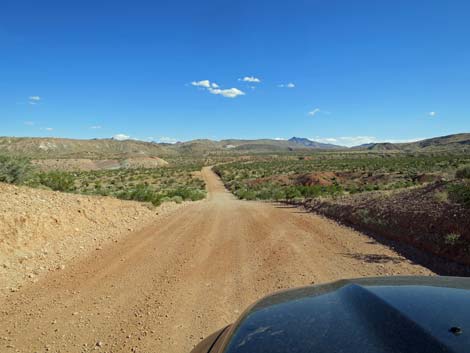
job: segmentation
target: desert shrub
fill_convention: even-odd
[[[300,198],[302,195],[300,191],[297,187],[293,186],[289,186],[291,187],[287,187],[285,191],[286,199],[289,200],[293,199]]]
[[[364,208],[361,208],[355,211],[361,222],[368,224],[372,223],[372,219],[370,215],[369,210]]]
[[[161,197],[160,202],[160,203],[169,202],[171,201],[171,198],[165,196]]]
[[[74,186],[75,180],[74,176],[70,173],[59,171],[50,171],[52,172],[42,173],[38,174],[39,183],[53,190],[58,191],[69,192],[67,191],[72,191],[76,188]]]
[[[195,201],[200,200],[205,198],[206,194],[204,191],[200,190],[192,190],[191,194],[190,195],[190,199],[191,201]]]
[[[116,196],[121,199],[138,201],[145,202],[149,202],[156,206],[160,205],[161,203],[162,196],[156,192],[147,185],[143,184],[139,184],[134,187],[118,193]]]
[[[450,245],[452,246],[456,244],[460,238],[461,237],[460,234],[454,233],[450,233],[445,236],[444,239],[445,244]]]
[[[174,197],[179,197],[183,200],[189,200],[194,201],[202,199],[205,197],[205,193],[201,190],[194,189],[187,187],[178,187],[178,188],[171,190],[170,190],[165,193],[167,197],[173,198]]]
[[[172,197],[178,196],[182,198],[184,200],[190,199],[191,191],[189,188],[183,187],[178,187],[178,188],[171,190],[169,190],[166,194],[167,196],[171,198]]]
[[[302,197],[307,198],[313,198],[321,196],[331,196],[335,195],[340,194],[343,192],[343,188],[339,185],[333,184],[335,185],[323,186],[319,185],[303,186],[298,186],[296,187],[299,191]]]
[[[457,184],[453,184],[449,185],[447,189],[448,189],[449,198],[453,201],[459,203],[468,208],[470,208],[470,183],[459,183]]]
[[[467,165],[460,168],[456,171],[455,176],[458,179],[470,179],[470,165]]]
[[[20,184],[24,182],[31,177],[32,169],[33,169],[29,160],[25,158],[17,158],[6,156],[0,155],[0,182],[3,182],[16,184]]]
[[[172,201],[176,203],[179,204],[183,202],[183,198],[180,196],[174,196],[171,198],[171,202]]]
[[[273,190],[272,195],[272,199],[276,201],[280,201],[285,199],[286,197],[285,192],[284,190],[279,188],[280,189],[277,189]]]
[[[257,198],[263,200],[269,200],[273,199],[273,194],[274,190],[270,187],[268,187],[261,189],[257,194]]]
[[[122,199],[146,202],[150,202],[156,205],[166,201],[172,201],[173,196],[178,201],[179,199],[196,201],[204,198],[206,194],[204,181],[198,178],[192,177],[192,172],[200,170],[203,165],[196,163],[184,164],[165,168],[149,169],[142,168],[92,171],[86,171],[78,173],[75,192],[89,194],[108,195],[117,197]]]
[[[449,200],[449,195],[447,191],[439,191],[434,194],[434,198],[437,202],[442,203],[447,203]]]
[[[255,192],[251,190],[241,189],[235,193],[238,198],[248,200],[255,200],[257,195],[256,194]]]

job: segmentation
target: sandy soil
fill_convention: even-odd
[[[431,271],[413,263],[367,237],[324,218],[303,212],[299,209],[256,202],[238,201],[229,194],[212,171],[206,168],[202,171],[209,190],[208,200],[185,207],[137,232],[133,232],[117,243],[111,243],[98,252],[93,252],[67,267],[0,299],[0,352],[87,352],[91,351],[112,352],[187,352],[205,336],[236,319],[243,309],[255,300],[275,290],[351,277],[404,274],[432,275]]]
[[[63,270],[67,264],[92,251],[99,251],[108,243],[117,241],[131,232],[153,222],[176,208],[183,207],[185,204],[165,203],[158,208],[138,202],[120,200],[110,197],[78,195],[23,187],[0,183],[0,296],[7,291],[16,291],[29,282],[36,282],[48,272]]]

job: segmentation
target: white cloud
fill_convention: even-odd
[[[316,141],[324,143],[329,143],[333,144],[338,143],[338,139],[336,138],[323,138],[321,139],[317,139]]]
[[[278,84],[277,87],[282,88],[294,88],[296,87],[294,83],[290,82],[286,84]]]
[[[112,137],[114,139],[120,141],[122,141],[130,139],[130,136],[126,135],[121,133],[122,134],[117,134]]]
[[[223,97],[230,98],[235,98],[238,96],[244,95],[246,94],[242,91],[236,88],[225,89],[213,88],[208,88],[209,92],[216,95],[222,95]]]
[[[198,87],[200,87],[205,90],[206,90],[215,95],[220,95],[227,98],[236,98],[236,97],[241,95],[245,95],[245,93],[237,88],[221,89],[219,85],[218,84],[214,82],[210,82],[209,80],[202,80],[200,81],[195,81],[191,82],[191,85]]]
[[[24,125],[30,126],[34,126],[35,124],[35,122],[33,121],[26,121],[25,120]]]
[[[195,81],[191,82],[191,85],[199,87],[210,88],[211,86],[211,84],[209,80],[202,80],[200,81]]]
[[[29,96],[28,99],[29,99],[28,103],[32,105],[35,105],[39,103],[41,99],[41,97],[39,96]]]
[[[274,140],[281,141],[285,141],[286,139],[287,138],[277,137],[275,138],[274,139]]]
[[[46,127],[44,128],[40,128],[40,130],[51,131],[55,130],[51,127]]]
[[[308,115],[313,117],[314,116],[321,111],[320,110],[319,108],[318,108],[317,108],[313,109],[314,110],[308,112]]]
[[[437,114],[437,112],[433,111],[432,111],[427,114],[431,117],[435,117]]]
[[[390,139],[380,140],[379,142],[399,143],[409,143],[418,141],[426,139],[421,137],[421,138],[402,139]]]
[[[244,77],[239,79],[239,81],[255,83],[260,83],[261,81],[260,79],[253,76],[246,76]]]
[[[360,145],[368,143],[376,143],[380,141],[374,136],[347,136],[345,137],[329,137],[325,138],[319,137],[312,138],[312,140],[319,142],[324,143],[336,144],[349,147]]]
[[[170,137],[164,136],[163,136],[159,138],[158,137],[157,142],[161,143],[165,143],[174,144],[178,142],[178,139]]]
[[[94,125],[89,127],[91,129],[100,129],[103,127],[99,125]]]
[[[424,138],[400,139],[380,139],[374,136],[352,136],[334,137],[330,137],[324,138],[318,136],[310,139],[322,143],[327,143],[350,147],[364,144],[373,143],[382,143],[386,142],[393,143],[402,143],[413,142],[418,141]]]

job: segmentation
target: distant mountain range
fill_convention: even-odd
[[[217,141],[205,139],[194,140],[172,144],[126,140],[122,141],[111,139],[99,139],[83,140],[59,138],[15,137],[0,137],[0,154],[5,154],[30,157],[31,158],[88,158],[92,159],[123,158],[138,156],[174,157],[188,155],[203,155],[209,153],[235,153],[239,154],[260,153],[273,153],[295,151],[343,151],[400,152],[435,151],[439,150],[456,151],[470,151],[470,132],[427,139],[410,143],[371,143],[349,148],[335,145],[322,143],[299,137],[293,137],[288,140],[266,139],[247,140],[229,139]]]

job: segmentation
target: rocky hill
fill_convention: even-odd
[[[311,148],[328,149],[334,149],[345,148],[342,146],[338,146],[338,145],[322,143],[318,142],[305,138],[296,137],[292,137],[287,141],[293,144],[299,145]]]
[[[409,148],[434,149],[438,149],[442,148],[449,149],[451,148],[456,149],[465,149],[470,150],[470,133],[462,133],[460,134],[456,134],[439,137],[423,140],[407,144],[403,144],[405,149]]]
[[[433,151],[470,151],[470,133],[463,133],[459,134],[456,134],[422,140],[410,143],[371,143],[353,147],[352,150],[386,151],[420,152]]]
[[[28,138],[4,137],[0,137],[0,153],[11,155],[24,156],[35,159],[74,158],[103,159],[112,159],[141,156],[142,157],[156,157],[167,156],[175,153],[170,149],[159,144],[133,140],[120,141],[112,139],[96,139],[86,140],[59,138],[38,138],[34,137]]]

